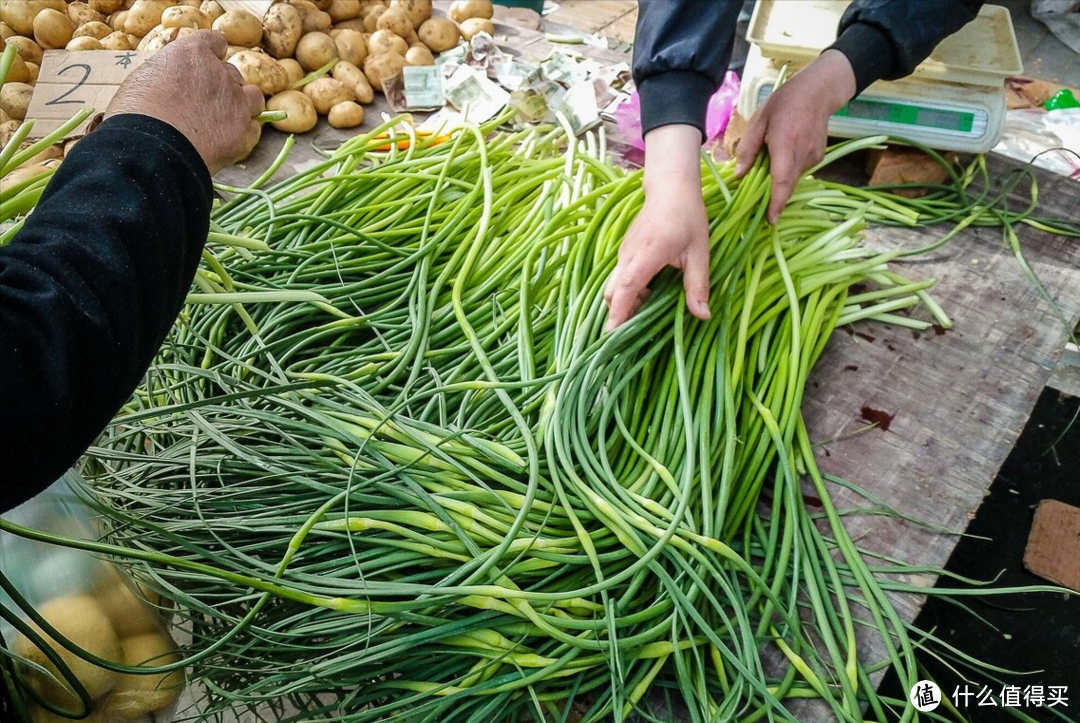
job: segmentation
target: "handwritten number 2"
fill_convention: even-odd
[[[88,79],[91,73],[91,66],[87,64],[73,64],[64,67],[57,72],[57,76],[64,76],[69,70],[76,69],[81,69],[83,74],[81,79],[67,91],[56,98],[44,104],[48,106],[67,104],[84,104],[84,101],[76,99],[66,100],[65,99],[84,85]]]

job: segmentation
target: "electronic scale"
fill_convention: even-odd
[[[937,149],[986,153],[1000,141],[1006,113],[1005,78],[1022,74],[1020,55],[1008,8],[984,4],[977,18],[958,32],[945,39],[911,76],[898,81],[877,81],[830,119],[829,135],[851,138],[885,134],[907,138]],[[773,90],[781,69],[786,65],[790,74],[809,63],[834,41],[839,21],[849,0],[758,0],[746,36],[751,45],[744,71],[739,101],[740,113],[748,119]]]

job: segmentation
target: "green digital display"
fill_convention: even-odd
[[[915,126],[920,126],[960,132],[972,132],[976,115],[972,112],[954,111],[895,102],[887,102],[856,99],[837,112],[835,116]]]

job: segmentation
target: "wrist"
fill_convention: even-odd
[[[845,105],[856,95],[857,85],[855,73],[851,62],[845,54],[839,50],[830,48],[824,51],[814,63],[818,84],[830,115],[841,109]]]
[[[701,192],[700,162],[701,132],[694,126],[682,124],[673,124],[655,128],[645,135],[645,165],[643,183],[646,193],[683,193],[688,191]]]

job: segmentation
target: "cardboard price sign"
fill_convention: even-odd
[[[121,83],[133,69],[142,64],[151,54],[132,51],[61,51],[47,51],[44,55],[27,116],[36,120],[30,137],[40,138],[59,127],[78,111],[88,107],[104,112]],[[72,131],[67,137],[77,137],[85,134],[90,120]]]

